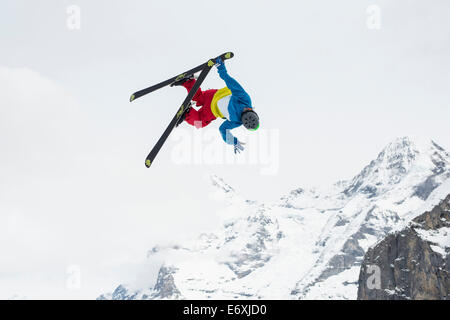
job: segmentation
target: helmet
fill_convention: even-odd
[[[246,110],[242,113],[241,118],[241,120],[245,128],[246,128],[253,131],[257,130],[259,127],[259,118],[257,114],[257,113],[252,110]]]

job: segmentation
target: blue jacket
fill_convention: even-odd
[[[219,75],[225,82],[227,86],[230,90],[232,94],[228,105],[229,119],[224,122],[219,128],[221,134],[224,141],[229,144],[233,145],[237,143],[237,138],[233,136],[230,132],[231,129],[238,127],[242,125],[241,116],[244,108],[252,108],[252,105],[250,97],[247,93],[235,79],[228,75],[225,65],[222,64],[217,67]]]

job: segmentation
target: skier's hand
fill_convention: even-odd
[[[246,144],[242,142],[241,142],[238,140],[236,140],[236,143],[234,145],[234,152],[235,154],[239,153],[244,150],[243,144],[244,145]]]

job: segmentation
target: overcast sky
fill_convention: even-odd
[[[41,1],[3,0],[0,12],[0,215],[0,298],[19,297],[37,297],[92,298],[139,273],[146,251],[155,244],[176,241],[216,227],[220,221],[215,212],[224,204],[211,199],[209,175],[216,173],[249,198],[268,201],[275,200],[292,189],[330,183],[340,179],[350,179],[372,160],[385,145],[399,136],[411,135],[429,137],[450,151],[450,40],[450,4],[447,0],[423,1],[412,0],[281,1],[94,1]],[[226,51],[234,51],[235,57],[227,62],[228,71],[249,93],[261,120],[259,133],[248,133],[239,128],[234,133],[248,146],[244,153],[235,158],[231,148],[222,142],[218,132],[221,119],[200,131],[184,125],[175,130],[149,170],[144,167],[145,157],[170,121],[186,94],[183,88],[165,88],[131,103],[127,102],[131,93],[180,73]],[[68,273],[78,268],[81,273],[81,289],[67,290]],[[222,88],[224,84],[213,69],[204,84],[203,88]],[[237,158],[243,163],[230,163]]]

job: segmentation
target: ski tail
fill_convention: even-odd
[[[147,94],[155,91],[169,85],[174,82],[177,81],[182,78],[189,75],[194,74],[200,71],[204,68],[204,64],[201,65],[196,67],[181,74],[169,79],[157,84],[133,93],[130,98],[130,102]]]
[[[144,89],[138,91],[134,93],[130,96],[130,102],[131,102],[145,95],[155,91],[169,85],[174,82],[179,80],[185,76],[192,75],[203,70],[207,65],[208,62],[200,65],[185,72],[159,83]],[[214,62],[215,64],[215,60],[220,57],[223,60],[231,59],[235,55],[231,52],[227,52],[213,59],[209,60]]]

